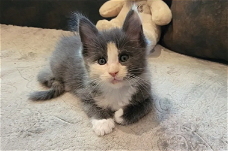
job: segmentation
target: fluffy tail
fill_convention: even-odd
[[[50,89],[46,91],[37,91],[30,94],[29,99],[32,100],[36,101],[41,100],[47,100],[58,97],[59,96],[65,92],[64,84],[58,81],[54,81],[52,84],[52,85],[51,89]]]
[[[84,18],[84,15],[80,14],[82,13],[76,12],[71,12],[71,13],[68,18],[69,18],[68,23],[68,27],[70,31],[75,32],[79,32],[79,20],[82,18]]]
[[[55,81],[55,77],[54,77],[52,72],[50,68],[51,67],[45,67],[47,68],[43,68],[39,73],[37,77],[37,79],[42,85],[46,87],[51,88],[54,81]]]
[[[44,69],[40,71],[37,77],[38,81],[43,85],[51,89],[47,90],[48,91],[38,91],[34,92],[29,95],[29,99],[36,101],[41,100],[48,100],[59,96],[65,92],[65,90],[63,82],[57,81],[53,75],[52,70],[51,72],[50,68],[44,68]]]

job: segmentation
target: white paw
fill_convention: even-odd
[[[113,131],[111,130],[115,127],[114,120],[110,118],[111,119],[102,119],[100,120],[96,119],[92,119],[92,123],[93,127],[92,128],[95,133],[99,136],[102,136],[111,132]]]
[[[118,110],[117,110],[114,115],[114,118],[116,122],[120,124],[123,123],[124,119],[122,117],[123,113],[123,109],[122,108]]]

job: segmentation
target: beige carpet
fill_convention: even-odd
[[[100,150],[156,150],[166,151],[189,150],[212,150],[216,151],[223,150],[227,150],[227,66],[220,64],[192,58],[169,51],[160,46],[156,47],[156,51],[149,59],[152,72],[152,91],[154,95],[154,109],[150,114],[135,124],[128,126],[123,126],[117,125],[115,129],[111,134],[101,137],[96,136],[87,117],[81,108],[79,100],[70,94],[67,93],[60,97],[54,100],[39,103],[30,101],[27,98],[28,93],[34,90],[43,89],[36,81],[37,72],[46,64],[50,53],[54,50],[55,43],[60,36],[70,34],[59,30],[54,30],[22,27],[1,25],[1,150]]]

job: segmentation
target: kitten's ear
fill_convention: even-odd
[[[142,44],[144,45],[146,44],[145,37],[143,31],[141,20],[137,11],[136,9],[135,11],[134,5],[131,10],[128,13],[124,22],[122,29],[130,39],[136,42],[140,42],[137,44],[141,44],[140,45]]]
[[[89,44],[91,44],[91,43],[93,40],[98,34],[99,33],[97,29],[94,24],[87,19],[88,18],[82,17],[79,20],[79,32],[81,40],[81,41],[83,44],[85,46]]]

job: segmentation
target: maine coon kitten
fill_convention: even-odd
[[[68,91],[79,97],[83,103],[84,109],[87,114],[91,119],[93,129],[97,135],[103,135],[112,132],[116,122],[123,125],[134,123],[147,114],[151,109],[152,100],[151,93],[150,77],[148,76],[147,63],[147,42],[144,36],[141,21],[136,11],[131,9],[128,14],[121,30],[117,28],[107,31],[98,31],[96,27],[86,18],[82,16],[79,17],[79,36],[63,37],[58,44],[50,59],[50,69],[41,71],[38,76],[38,81],[51,89],[48,90],[35,92],[30,95],[30,99],[35,100],[45,100],[55,98]]]

